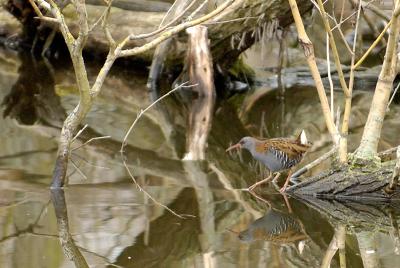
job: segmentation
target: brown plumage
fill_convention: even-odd
[[[297,139],[281,138],[276,138],[264,140],[260,140],[250,137],[243,137],[240,142],[228,148],[227,151],[237,148],[245,148],[251,153],[254,158],[264,164],[272,173],[290,169],[299,163],[302,159],[305,153],[307,152],[311,145],[307,140],[304,130],[302,131]],[[249,187],[249,191],[272,178],[272,174],[268,178]],[[289,182],[291,171],[290,170],[284,186],[281,188],[281,192],[285,190]]]

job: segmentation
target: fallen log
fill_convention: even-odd
[[[398,187],[392,191],[387,191],[387,187],[391,181],[394,164],[390,162],[391,163],[384,163],[382,167],[369,168],[365,167],[361,168],[357,167],[346,167],[330,170],[322,173],[305,181],[295,185],[287,189],[288,193],[300,198],[315,197],[324,199],[347,200],[358,201],[362,200],[367,201],[389,201],[400,200],[400,191]]]
[[[224,66],[232,64],[241,53],[257,41],[266,39],[275,28],[289,26],[292,22],[292,17],[287,1],[279,0],[271,0],[267,1],[259,0],[254,1],[248,0],[237,0],[221,14],[216,18],[204,24],[208,27],[211,52],[215,61]],[[115,40],[121,40],[132,33],[140,34],[152,32],[158,28],[166,12],[153,12],[135,11],[119,8],[112,6],[109,27]],[[43,32],[42,27],[33,19],[35,15],[27,0],[22,2],[13,0],[9,0],[6,7],[13,15],[17,17],[25,29],[25,33],[33,31],[32,25],[37,26]],[[108,42],[101,27],[95,27],[89,36],[85,49],[89,54],[103,55],[108,52]],[[180,65],[185,53],[187,37],[184,35],[174,38],[174,48],[168,55],[167,65]],[[93,25],[102,14],[105,7],[87,4],[87,9],[89,21],[89,25]],[[76,18],[70,17],[72,6],[65,7],[66,20],[74,36],[79,32]],[[154,49],[146,53],[141,54],[132,59],[144,61],[148,63],[151,61]],[[309,11],[313,5],[307,0],[299,0],[298,4],[302,13]],[[151,38],[132,40],[128,45],[134,47],[148,43]],[[7,21],[1,21],[0,26],[7,23]],[[10,31],[9,36],[15,33]],[[208,12],[201,9],[202,13]],[[182,19],[187,19],[187,14]],[[199,7],[195,5],[193,9]]]

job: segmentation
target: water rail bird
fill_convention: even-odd
[[[285,183],[279,192],[284,192],[289,182],[292,171],[292,168],[300,162],[305,154],[311,146],[307,139],[304,129],[296,139],[284,138],[276,138],[261,140],[251,137],[243,137],[238,143],[231,146],[226,150],[227,152],[235,149],[239,149],[243,148],[248,150],[254,158],[259,161],[269,169],[270,175],[266,178],[250,186],[247,190],[251,191],[258,186],[269,181],[272,177],[274,173],[277,173],[274,179],[275,181],[280,175],[280,171],[289,170]]]

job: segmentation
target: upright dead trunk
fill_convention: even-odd
[[[195,26],[187,30],[189,37],[189,41],[187,57],[187,70],[190,81],[193,85],[197,84],[197,86],[191,89],[196,96],[193,96],[193,99],[189,114],[188,133],[186,148],[186,154],[185,159],[196,160],[204,159],[205,155],[205,151],[208,134],[210,130],[213,110],[215,101],[215,96],[213,68],[212,59],[209,48],[209,42],[207,32],[207,28],[203,26]]]
[[[381,72],[379,76],[371,106],[371,107],[360,144],[354,155],[356,160],[371,160],[377,157],[377,150],[384,118],[387,108],[388,102],[393,85],[393,82],[396,75],[397,54],[399,31],[399,26],[400,22],[399,18],[400,8],[400,4],[397,0],[394,8],[387,47]]]

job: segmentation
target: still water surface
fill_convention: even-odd
[[[304,128],[314,144],[303,165],[329,149],[330,143],[319,108],[318,100],[313,88],[290,88],[283,96],[260,85],[255,91],[263,90],[267,93],[253,101],[252,92],[218,102],[210,135],[206,162],[180,161],[184,153],[187,106],[176,96],[167,100],[145,115],[129,138],[126,155],[131,170],[141,185],[159,201],[185,217],[181,219],[173,215],[144,196],[134,185],[123,167],[119,151],[122,138],[138,112],[148,104],[145,86],[146,76],[133,76],[131,72],[116,69],[107,81],[101,96],[86,121],[88,127],[77,140],[72,159],[80,171],[70,164],[69,175],[70,186],[63,191],[50,192],[48,187],[54,162],[59,131],[65,114],[73,108],[77,100],[77,92],[73,82],[74,76],[69,68],[34,60],[30,56],[2,50],[0,54],[0,94],[3,115],[0,120],[0,267],[228,267],[318,267],[332,255],[334,235],[345,232],[345,248],[340,251],[349,267],[397,267],[400,262],[399,205],[346,203],[312,200],[297,200],[279,194],[273,186],[267,185],[258,191],[258,197],[241,190],[266,174],[247,154],[225,154],[225,148],[245,135],[272,137],[293,135]],[[367,115],[372,93],[355,91],[350,150],[355,148]],[[400,109],[394,104],[386,121],[381,150],[398,143],[398,118]],[[94,141],[80,148],[78,146],[91,138],[101,136],[112,136],[107,139]],[[339,253],[333,257],[331,267],[340,267]],[[257,73],[257,79],[263,80],[265,73],[261,68]],[[94,74],[97,70],[95,65],[90,71]]]

